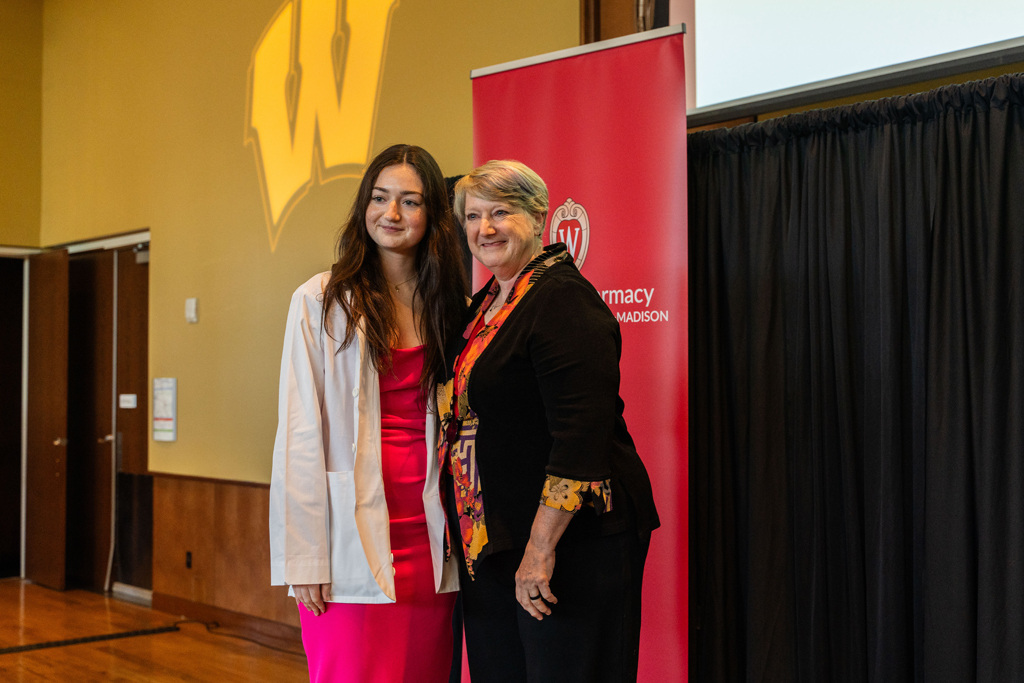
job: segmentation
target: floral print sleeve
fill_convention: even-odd
[[[587,482],[547,475],[540,499],[540,503],[549,507],[574,514],[585,505],[594,507],[597,514],[612,510],[612,501],[610,480]]]

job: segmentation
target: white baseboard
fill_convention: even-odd
[[[115,581],[113,582],[111,591],[114,597],[123,600],[148,607],[152,607],[152,590],[137,587]]]

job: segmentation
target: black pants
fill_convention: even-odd
[[[610,536],[557,545],[551,591],[558,600],[541,622],[532,618],[515,599],[515,575],[523,556],[523,549],[503,551],[489,556],[478,564],[475,581],[468,577],[457,542],[452,555],[459,555],[466,640],[472,683],[572,683],[636,683],[640,628],[642,575],[650,537],[639,538],[632,530]]]

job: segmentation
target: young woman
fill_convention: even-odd
[[[289,585],[298,605],[312,682],[447,681],[452,659],[452,610],[459,583],[455,561],[444,561],[445,512],[440,498],[432,391],[435,368],[441,367],[445,344],[465,312],[466,279],[441,172],[433,158],[419,146],[397,145],[384,150],[369,164],[348,220],[339,237],[337,261],[329,272],[315,276],[293,293],[287,322],[280,380],[279,425],[274,449],[270,510],[272,584]]]

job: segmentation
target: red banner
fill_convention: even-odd
[[[687,680],[688,614],[688,340],[686,127],[683,36],[678,26],[536,58],[535,63],[485,69],[473,80],[475,164],[494,159],[516,159],[530,166],[546,181],[551,197],[545,243],[565,241],[584,275],[595,286],[618,319],[622,333],[621,388],[628,428],[651,477],[662,526],[654,533],[645,573],[639,681],[683,681]],[[479,288],[488,274],[477,264],[473,283]]]

